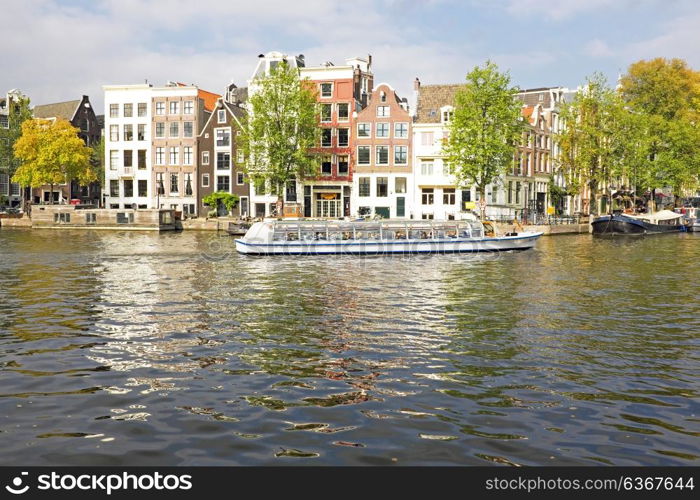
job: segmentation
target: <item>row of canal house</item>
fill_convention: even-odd
[[[239,195],[240,202],[233,215],[258,217],[276,215],[276,196],[257,192],[244,175],[245,158],[235,145],[247,107],[248,95],[256,92],[255,79],[269,72],[271,68],[285,61],[317,86],[322,134],[317,152],[321,157],[319,177],[289,183],[284,192],[286,216],[321,217],[333,218],[362,215],[402,218],[445,219],[459,218],[466,209],[485,202],[488,216],[508,217],[544,214],[551,204],[549,183],[562,183],[554,168],[557,151],[552,136],[559,128],[558,107],[570,93],[561,87],[526,90],[517,95],[523,104],[522,113],[527,127],[510,171],[487,189],[485,201],[479,200],[476,189],[457,185],[446,168],[441,151],[454,109],[454,96],[461,85],[422,85],[416,78],[411,106],[386,83],[374,85],[371,57],[347,59],[342,66],[327,62],[318,66],[306,66],[305,57],[273,52],[261,55],[246,88],[229,85],[221,96],[194,86],[171,82],[161,88],[150,85],[105,85],[105,183],[107,208],[169,208],[190,216],[206,216],[212,208],[202,204],[206,195],[219,190]],[[574,211],[578,206],[560,206],[563,211]]]

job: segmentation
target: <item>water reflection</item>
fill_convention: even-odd
[[[697,437],[698,312],[700,270],[685,265],[700,246],[696,234],[634,240],[595,240],[586,235],[543,239],[534,251],[483,256],[264,258],[211,258],[210,251],[232,242],[217,235],[187,233],[158,235],[140,233],[0,231],[0,299],[9,306],[0,319],[0,367],[4,380],[0,403],[0,431],[5,437],[4,458],[27,464],[83,463],[116,464],[270,464],[285,463],[364,464],[647,464],[690,464],[699,460],[692,439]]]

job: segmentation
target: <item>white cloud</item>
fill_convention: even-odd
[[[586,55],[596,58],[602,58],[613,57],[615,54],[605,41],[598,39],[593,39],[584,45],[583,52]]]
[[[630,4],[634,3],[635,0],[558,0],[554,1],[550,0],[508,0],[507,10],[511,15],[522,16],[543,16],[548,19],[555,21],[560,21],[572,18],[578,14],[587,12],[604,11],[624,9]],[[637,5],[638,4],[646,0],[636,0]]]

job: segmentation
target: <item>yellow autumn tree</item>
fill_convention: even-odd
[[[90,161],[92,150],[84,144],[78,135],[78,130],[65,120],[52,121],[37,119],[25,120],[22,126],[22,133],[15,143],[13,148],[15,157],[22,162],[11,179],[22,186],[37,187],[49,184],[53,193],[53,185],[68,182],[73,179],[84,185],[97,180],[97,175]]]

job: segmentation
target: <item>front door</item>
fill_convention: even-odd
[[[399,217],[405,217],[405,197],[397,197],[396,200],[396,216]]]
[[[342,206],[340,196],[338,193],[316,193],[316,211],[315,216],[322,218],[337,218],[342,216]]]

